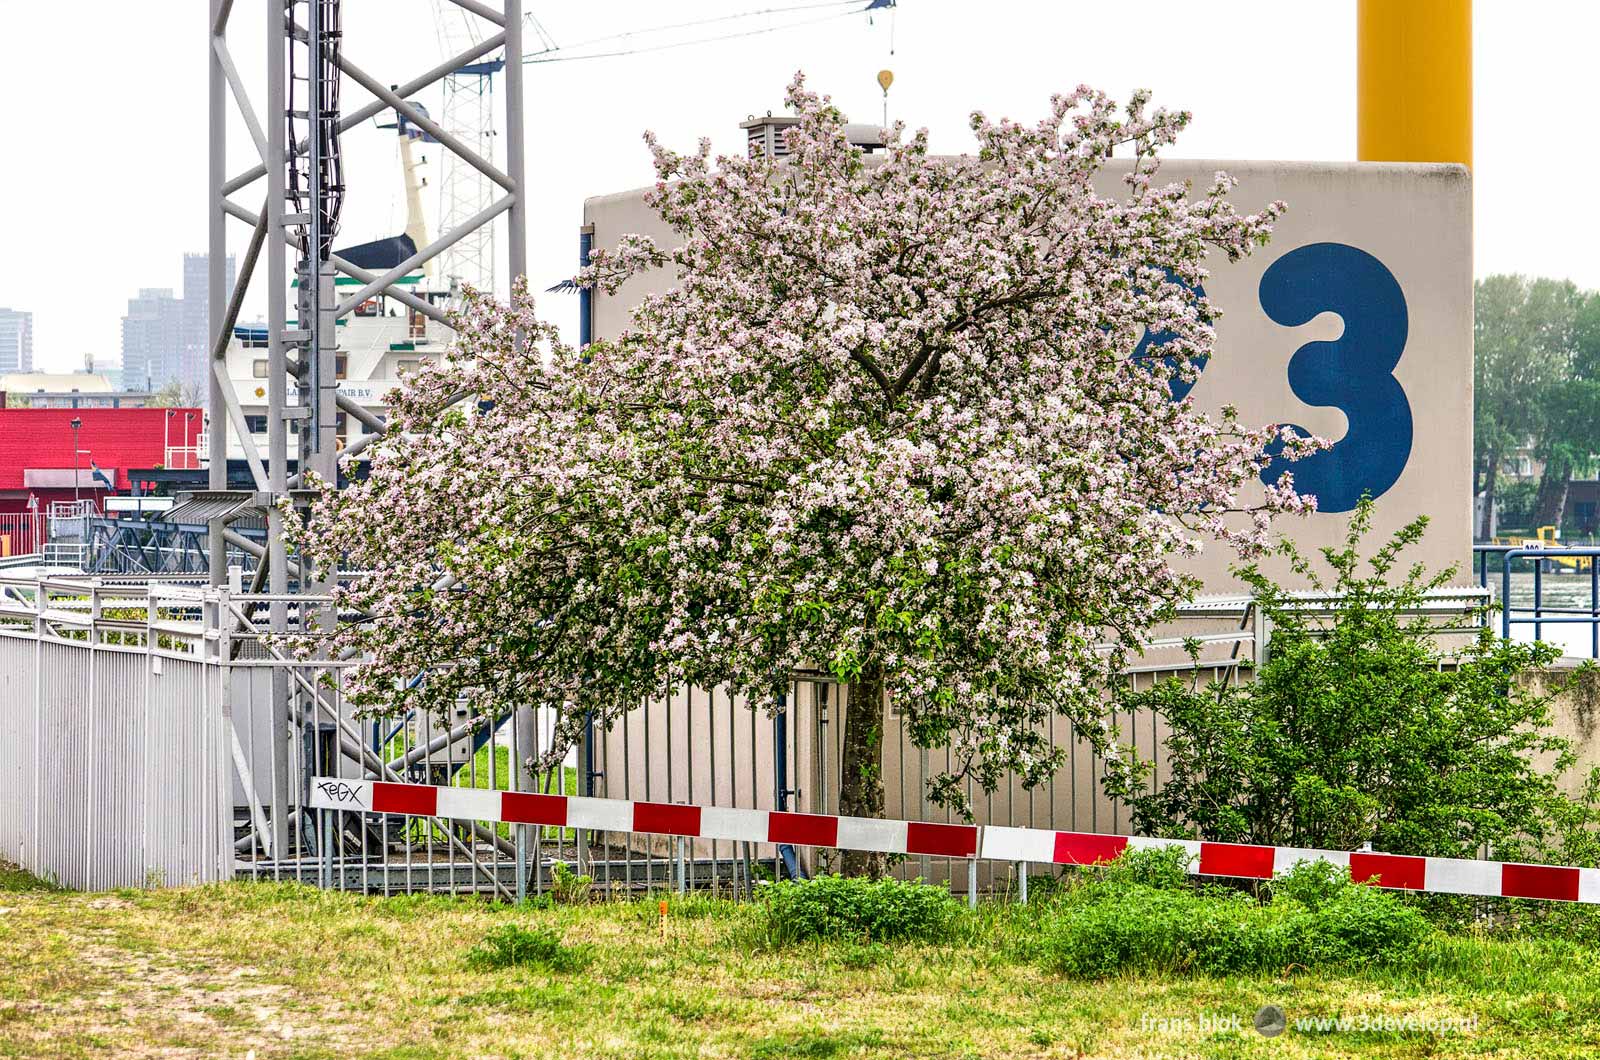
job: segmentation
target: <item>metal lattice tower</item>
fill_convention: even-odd
[[[253,587],[272,593],[267,627],[282,635],[306,616],[294,597],[324,588],[309,583],[302,560],[291,569],[280,502],[303,503],[301,471],[309,467],[333,482],[336,458],[335,421],[342,410],[374,432],[345,451],[348,455],[383,432],[383,420],[338,393],[333,363],[338,319],[379,293],[447,326],[446,310],[396,282],[507,216],[506,263],[509,277],[522,276],[526,268],[523,148],[521,0],[504,0],[496,7],[478,0],[447,0],[483,27],[464,49],[409,80],[374,77],[344,54],[339,0],[208,0],[209,218],[209,318],[212,323],[209,393],[209,496],[229,498],[228,435],[236,431],[255,490],[246,499],[267,513],[266,543]],[[452,159],[482,175],[490,197],[468,216],[454,219],[434,241],[381,274],[346,261],[331,249],[344,194],[338,135],[387,110],[434,137]],[[429,86],[485,61],[504,65],[505,170],[488,158],[480,135],[467,140],[440,126],[405,100]],[[268,335],[268,442],[266,455],[259,453],[227,374],[225,355],[246,293],[253,281],[266,294]],[[319,699],[313,666],[305,676],[274,666],[272,696],[280,733],[287,735],[314,715]],[[266,19],[265,83],[248,90],[229,49],[230,27],[247,12]],[[240,174],[228,174],[225,147],[230,93],[260,162]],[[224,515],[208,522],[209,575],[213,587],[226,582],[227,547],[245,548]],[[231,299],[226,286],[227,218],[243,221],[253,231]],[[275,741],[271,784],[276,805],[285,805],[291,783],[290,740]],[[347,80],[372,99],[346,112],[339,98]],[[273,850],[287,850],[291,821],[273,820]],[[336,298],[335,273],[354,278],[359,286],[348,297]],[[254,187],[250,206],[234,197]],[[291,446],[291,423],[299,439]],[[258,113],[252,98],[265,100]]]
[[[474,146],[481,157],[493,160],[496,132],[493,76],[503,70],[504,59],[491,58],[458,68],[443,79],[443,102],[439,124],[463,142]],[[493,203],[494,185],[486,176],[454,154],[447,153],[443,161],[440,185],[439,231],[443,234],[454,231]],[[454,292],[464,285],[493,293],[495,278],[495,231],[491,225],[472,230],[440,257],[439,276]],[[454,54],[476,45],[483,34],[483,23],[457,8],[451,0],[433,0],[443,53]]]

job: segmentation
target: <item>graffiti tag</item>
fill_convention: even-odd
[[[315,782],[323,801],[328,803],[361,806],[360,793],[360,788],[349,783],[335,780],[319,780]]]

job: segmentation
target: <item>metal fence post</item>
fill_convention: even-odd
[[[511,730],[511,786],[514,791],[525,791],[530,789],[527,783],[528,772],[524,760],[524,739],[532,725],[531,712],[519,708],[513,715]],[[515,851],[516,876],[515,900],[519,905],[527,900],[528,855],[528,824],[519,824],[516,828]]]
[[[1511,578],[1511,567],[1515,554],[1515,550],[1504,553],[1502,569],[1502,590],[1500,599],[1502,614],[1502,638],[1509,640],[1511,636],[1511,607],[1510,600]]]

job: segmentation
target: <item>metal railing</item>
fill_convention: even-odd
[[[820,672],[796,674],[777,703],[751,705],[718,688],[695,688],[639,704],[606,730],[596,727],[553,769],[531,770],[551,743],[552,717],[490,717],[465,700],[449,715],[367,716],[344,696],[344,675],[355,659],[304,661],[264,631],[267,608],[286,601],[294,629],[329,604],[329,598],[240,593],[191,582],[85,576],[8,580],[0,572],[0,804],[24,812],[0,816],[0,856],[73,886],[131,886],[233,877],[298,881],[370,893],[473,893],[514,900],[551,888],[563,863],[604,892],[679,886],[747,893],[757,880],[828,869],[831,852],[762,844],[411,815],[338,813],[310,808],[310,777],[327,777],[836,815],[848,689]],[[1153,640],[1126,680],[1141,689],[1172,675],[1238,683],[1260,662],[1272,631],[1248,596],[1196,600]],[[1067,760],[1058,774],[1031,790],[1010,779],[991,794],[967,787],[977,823],[1102,833],[1129,831],[1128,813],[1101,791],[1106,764],[1059,719],[1046,734]],[[907,718],[892,705],[883,712],[885,817],[942,823],[959,819],[927,799],[927,780],[953,764],[949,750],[915,747]],[[895,868],[961,890],[970,886],[966,858],[917,855]],[[1112,721],[1143,758],[1159,758],[1162,732],[1155,718],[1118,714]],[[1440,593],[1426,605],[1450,629],[1457,614],[1482,614],[1483,592],[1477,589]],[[982,865],[979,887],[1004,886],[1007,866]]]
[[[224,716],[215,645],[188,604],[169,607],[159,586],[93,586],[73,579],[0,579],[0,808],[0,855],[37,875],[71,887],[100,888],[203,882],[233,875],[225,837],[226,760],[219,755]]]
[[[87,554],[88,546],[86,542],[69,540],[52,540],[44,543],[42,550],[39,555],[40,561],[44,566],[70,568],[74,570],[82,570]]]
[[[1530,627],[1533,640],[1546,640],[1546,626],[1564,655],[1600,659],[1600,564],[1600,546],[1474,545],[1474,567],[1479,585],[1494,591],[1499,611],[1498,621],[1502,636],[1511,640],[1520,627]],[[1587,627],[1586,644],[1564,634],[1569,627],[1580,633]]]
[[[41,551],[43,542],[47,539],[47,527],[44,514],[36,512],[19,512],[15,513],[0,513],[0,558],[6,558],[37,554]]]

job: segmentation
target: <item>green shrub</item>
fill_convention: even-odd
[[[13,891],[52,891],[61,889],[54,881],[38,877],[0,860],[0,892]]]
[[[1125,849],[1117,858],[1095,871],[1104,883],[1128,886],[1145,886],[1160,890],[1173,890],[1188,889],[1193,882],[1188,870],[1193,856],[1182,846]]]
[[[1151,790],[1151,764],[1126,751],[1103,779],[1106,793],[1130,807],[1134,829],[1142,834],[1343,850],[1370,842],[1378,849],[1401,854],[1470,857],[1487,847],[1509,861],[1599,857],[1600,802],[1565,798],[1558,781],[1574,760],[1570,742],[1552,734],[1550,699],[1520,679],[1558,654],[1552,647],[1504,642],[1487,622],[1464,646],[1460,633],[1439,637],[1441,617],[1422,613],[1429,593],[1450,583],[1454,574],[1401,565],[1401,553],[1421,538],[1427,520],[1412,522],[1368,557],[1360,547],[1373,519],[1369,500],[1354,512],[1344,545],[1321,550],[1333,578],[1325,579],[1287,542],[1281,547],[1301,579],[1334,600],[1314,608],[1252,566],[1238,571],[1272,630],[1266,659],[1249,683],[1164,681],[1149,689],[1118,691],[1117,711],[1158,715],[1168,729],[1163,784]]]
[[[466,959],[469,966],[480,969],[499,969],[519,967],[532,967],[560,973],[577,971],[587,966],[592,956],[589,947],[566,945],[558,933],[548,928],[526,928],[516,924],[504,924],[490,931],[482,943],[467,952]]]
[[[1352,885],[1349,869],[1320,860],[1301,860],[1269,882],[1266,889],[1273,900],[1286,899],[1295,901],[1309,909],[1316,910]]]
[[[1305,944],[1309,960],[1301,960],[1304,964],[1349,965],[1368,962],[1389,965],[1402,963],[1411,957],[1433,929],[1421,912],[1398,896],[1371,886],[1349,885],[1338,891],[1307,916]]]
[[[765,925],[768,942],[778,945],[813,939],[845,939],[872,942],[913,941],[936,941],[948,937],[962,910],[947,888],[889,878],[877,879],[820,875],[808,881],[784,881],[765,889]]]
[[[1043,922],[1037,954],[1047,966],[1068,975],[1093,979],[1128,972],[1223,974],[1281,972],[1296,965],[1308,968],[1400,964],[1411,958],[1434,931],[1425,918],[1398,895],[1302,871],[1276,890],[1273,902],[1264,905],[1243,891],[1185,890],[1101,881],[1071,891]],[[1317,903],[1309,906],[1290,892]]]
[[[1547,940],[1600,949],[1600,905],[1479,896],[1419,893],[1408,896],[1408,903],[1438,929],[1449,934],[1478,936],[1505,941],[1520,940]]]
[[[1281,968],[1291,962],[1291,936],[1282,923],[1290,918],[1271,908],[1259,906],[1246,895],[1203,897],[1182,891],[1164,890],[1139,885],[1107,887],[1096,884],[1061,906],[1046,926],[1040,954],[1046,964],[1063,973],[1084,978],[1099,978],[1122,972],[1143,971],[1225,973]]]

